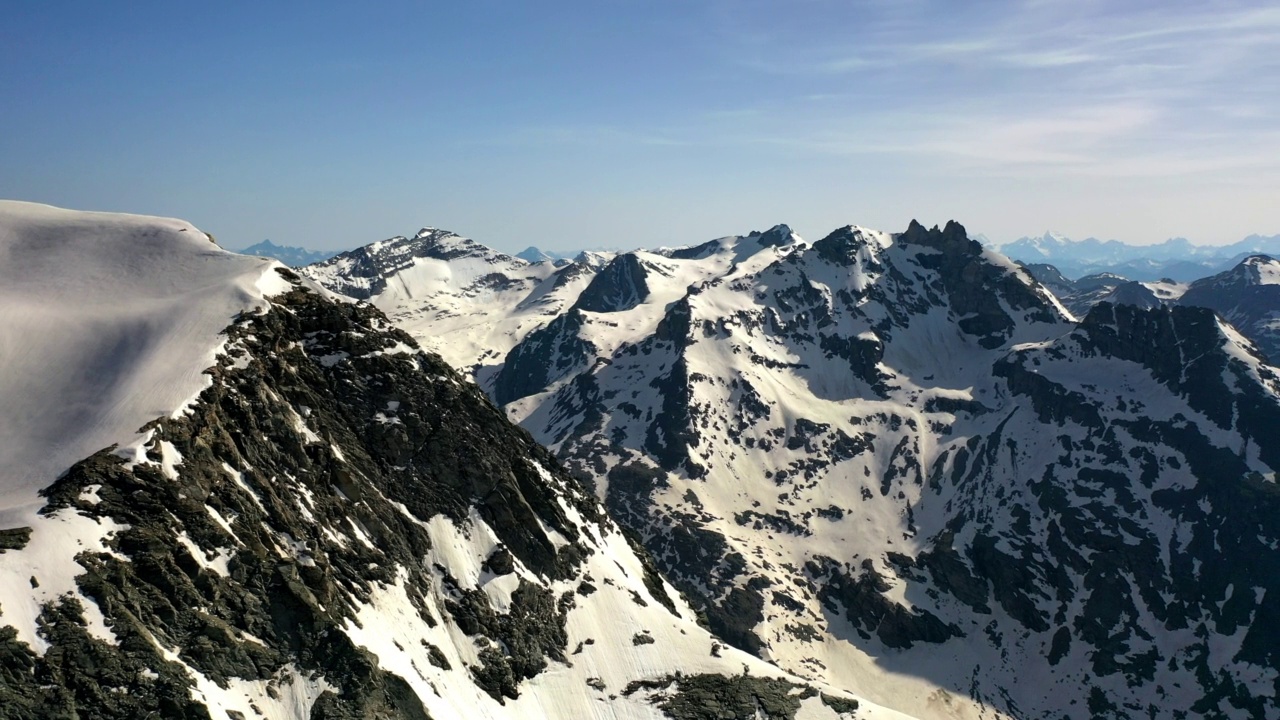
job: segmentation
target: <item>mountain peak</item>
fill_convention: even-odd
[[[513,256],[532,263],[547,261],[555,261],[554,257],[544,252],[535,246],[531,245]]]
[[[427,227],[418,231],[406,245],[416,255],[450,259],[467,255],[503,255],[502,253],[451,231]]]
[[[1255,273],[1258,284],[1280,284],[1280,261],[1268,255],[1254,254],[1242,260],[1239,267],[1246,267]]]
[[[789,244],[795,236],[791,226],[784,224],[777,224],[768,230],[763,232],[755,231],[750,232],[747,237],[756,239],[759,244],[764,247],[774,247]]]
[[[856,254],[862,249],[873,243],[880,247],[884,243],[875,233],[854,225],[849,225],[836,229],[812,245],[812,250],[821,258],[836,265],[848,266],[855,261]]]
[[[413,266],[422,258],[447,262],[470,257],[491,265],[513,263],[527,267],[527,261],[512,257],[450,231],[427,227],[421,229],[411,238],[399,236],[375,242],[337,255],[308,269],[308,274],[323,284],[329,281],[336,282],[341,288],[340,292],[362,299],[367,299],[380,293],[386,286],[387,279],[397,273]]]
[[[962,224],[954,220],[949,220],[941,230],[937,225],[927,230],[917,221],[913,219],[910,223],[906,231],[899,236],[901,240],[908,243],[933,247],[940,249],[944,247],[958,247],[963,243],[969,243],[968,249],[975,254],[981,252],[981,244],[968,238],[967,232]]]

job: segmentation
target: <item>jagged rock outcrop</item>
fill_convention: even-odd
[[[649,293],[648,287],[645,280],[646,274],[642,261],[632,252],[616,256],[594,275],[590,283],[578,297],[574,304],[576,310],[604,313],[622,312],[631,309],[645,300]]]

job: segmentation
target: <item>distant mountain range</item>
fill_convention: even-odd
[[[1065,276],[1075,278],[1105,272],[1140,281],[1153,281],[1167,278],[1180,282],[1188,282],[1229,269],[1245,258],[1254,254],[1280,255],[1280,235],[1269,236],[1251,235],[1238,242],[1223,246],[1197,245],[1183,238],[1173,238],[1157,245],[1137,246],[1114,240],[1087,239],[1076,241],[1054,232],[1046,232],[1043,236],[1021,238],[1012,242],[1001,244],[986,242],[1010,258],[1028,264],[1051,263]]]
[[[268,239],[239,251],[241,254],[272,258],[292,267],[299,267],[327,260],[342,251],[315,251],[300,247],[276,245],[269,240]]]
[[[543,250],[535,246],[530,246],[513,256],[532,263],[543,262],[550,262],[557,266],[562,266],[580,257],[583,253],[592,254],[604,253],[612,255],[618,252],[617,248],[609,248],[599,247],[580,250],[557,251],[551,250]]]
[[[1113,274],[1127,280],[1143,282],[1166,280],[1185,283],[1228,270],[1247,257],[1257,254],[1280,256],[1280,236],[1251,235],[1238,242],[1223,246],[1196,245],[1183,238],[1173,238],[1157,245],[1137,246],[1114,240],[1085,239],[1076,241],[1054,231],[1035,237],[1023,237],[1008,243],[996,243],[982,235],[974,235],[974,239],[1025,265],[1050,264],[1064,277],[1074,280],[1101,274]],[[344,251],[312,250],[297,246],[277,245],[268,239],[239,251],[243,254],[274,258],[291,267],[300,267],[325,261],[338,255]],[[532,245],[511,256],[532,263],[546,262],[555,267],[567,265],[581,255],[580,250],[560,251],[544,250]],[[618,250],[593,250],[611,256]]]

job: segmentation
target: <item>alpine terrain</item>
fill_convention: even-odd
[[[1065,277],[1055,266],[1041,263],[1021,264],[1031,276],[1056,296],[1063,305],[1077,317],[1084,317],[1093,306],[1102,302],[1130,305],[1150,309],[1175,302],[1188,288],[1188,283],[1179,283],[1167,278],[1156,281],[1136,281],[1108,272],[1085,276],[1073,281]]]
[[[0,716],[7,718],[312,718],[904,718],[819,681],[788,673],[726,644],[704,628],[697,613],[558,460],[512,423],[476,388],[371,306],[338,299],[274,261],[228,253],[184,221],[72,211],[5,201],[0,206],[0,552]]]
[[[1252,255],[1231,269],[1192,283],[1178,301],[1182,305],[1206,307],[1215,311],[1230,322],[1249,338],[1274,362],[1280,359],[1280,261],[1265,255]]]
[[[380,242],[301,271],[326,287],[383,309],[394,323],[443,353],[589,487],[724,641],[799,676],[857,691],[875,702],[921,718],[1274,717],[1280,713],[1280,500],[1274,477],[1280,465],[1280,378],[1239,331],[1209,309],[1157,303],[1146,308],[1100,300],[1077,318],[1024,269],[970,238],[957,222],[929,229],[914,222],[896,235],[849,225],[809,244],[783,226],[677,249],[595,256],[559,268],[507,256],[438,229]]]
[[[1266,255],[1250,255],[1229,270],[1189,283],[1178,283],[1169,279],[1139,282],[1105,272],[1071,281],[1062,275],[1055,266],[1047,264],[1030,264],[1022,266],[1048,290],[1055,294],[1065,307],[1078,317],[1083,317],[1095,305],[1104,302],[1150,308],[1173,304],[1212,309],[1258,346],[1268,359],[1280,357],[1280,262]]]

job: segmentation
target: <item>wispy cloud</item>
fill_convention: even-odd
[[[1171,172],[1204,173],[1238,167],[1275,169],[1280,160],[1259,156],[1256,147],[1274,147],[1265,122],[1280,119],[1280,6],[1172,4],[1131,9],[1103,3],[1035,1],[984,8],[985,12],[962,12],[948,2],[865,6],[829,26],[783,27],[772,40],[738,44],[731,26],[724,33],[731,61],[747,71],[783,84],[804,84],[810,97],[851,98],[832,102],[825,119],[811,118],[793,130],[765,132],[751,142],[819,153],[850,154],[891,152],[959,163],[966,171],[1020,174],[1044,172],[1140,176]]]
[[[1180,214],[1159,232],[1191,234],[1220,226],[1225,213],[1250,231],[1275,231],[1258,224],[1269,188],[1280,187],[1280,10],[1247,8],[1207,11],[1196,5],[1117,11],[1102,4],[1039,2],[993,8],[980,15],[940,16],[927,3],[882,5],[873,13],[843,20],[824,17],[790,25],[752,16],[747,32],[720,33],[715,82],[680,105],[648,106],[626,117],[560,119],[500,135],[493,143],[535,146],[548,154],[588,158],[592,163],[632,158],[633,165],[712,168],[713,185],[751,193],[723,176],[726,166],[764,183],[787,183],[770,191],[780,204],[800,204],[850,185],[877,198],[874,204],[913,213],[934,203],[982,219],[991,233],[1031,217],[1032,228],[1076,212],[1118,223],[1090,226],[1087,232],[1120,235],[1141,224],[1124,213],[1143,202],[1146,212],[1176,203]],[[795,0],[807,8],[844,6],[824,0]],[[1222,199],[1248,198],[1234,211]],[[986,188],[1001,188],[990,201],[979,197]],[[882,189],[872,187],[885,176],[897,178]]]

